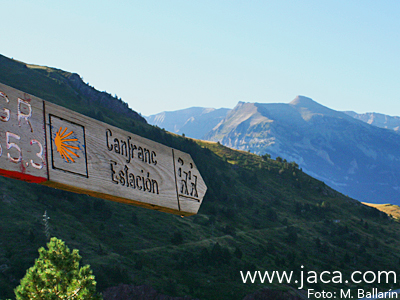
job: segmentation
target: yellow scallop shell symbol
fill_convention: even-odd
[[[73,130],[68,133],[65,132],[69,129],[66,127],[62,132],[62,128],[61,126],[59,130],[56,134],[54,141],[55,145],[56,145],[57,151],[66,162],[75,162],[73,158],[72,159],[72,155],[78,158],[79,158],[79,155],[69,149],[79,150],[79,148],[75,146],[72,146],[65,143],[68,142],[78,141],[78,139],[77,138],[73,138],[67,139],[69,136],[73,134]]]

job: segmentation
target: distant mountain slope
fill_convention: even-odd
[[[355,112],[351,111],[347,111],[343,112],[351,116],[356,119],[358,119],[366,123],[382,128],[392,129],[398,133],[400,133],[400,117],[396,116],[391,116],[378,113],[369,113],[359,114]]]
[[[296,161],[305,171],[336,189],[361,201],[377,203],[388,203],[400,204],[400,198],[400,139],[398,135],[392,131],[379,128],[355,119],[347,114],[329,109],[306,97],[299,96],[288,104],[239,103],[218,126],[204,137],[209,140],[218,141],[227,146],[260,154],[271,153],[274,157],[279,156],[290,161]]]
[[[230,109],[224,108],[217,109],[211,108],[192,107],[192,108],[174,111],[162,112],[158,114],[145,117],[149,123],[165,129],[171,132],[179,134],[184,134],[189,137],[200,139],[207,133],[215,127],[219,122],[223,120]]]

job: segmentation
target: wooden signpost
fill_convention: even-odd
[[[10,87],[0,83],[0,175],[79,193],[83,193],[96,197],[181,215],[192,215],[197,213],[207,189],[203,180],[190,155],[85,116]]]

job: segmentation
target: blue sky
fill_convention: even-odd
[[[219,1],[172,0],[156,1],[90,1],[47,1],[9,0],[1,2],[2,16],[0,35],[2,43],[0,54],[29,63],[49,66],[80,74],[84,80],[99,90],[118,95],[135,110],[145,115],[195,106],[233,108],[238,101],[267,103],[274,102],[288,103],[298,95],[307,96],[324,105],[337,110],[353,110],[360,113],[371,111],[400,116],[400,1]]]

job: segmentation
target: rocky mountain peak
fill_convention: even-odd
[[[325,107],[312,99],[311,98],[299,95],[296,98],[289,103],[290,105],[299,107],[306,108],[312,111],[317,109],[318,110]]]
[[[303,96],[298,95],[294,100],[289,103],[289,105],[296,109],[302,115],[303,119],[308,120],[315,115],[319,115],[332,117],[354,121],[354,118],[348,118],[349,116],[339,111],[336,111],[325,106],[317,102],[310,98]]]
[[[289,104],[296,105],[303,105],[318,104],[317,102],[308,97],[300,95],[296,96]]]

